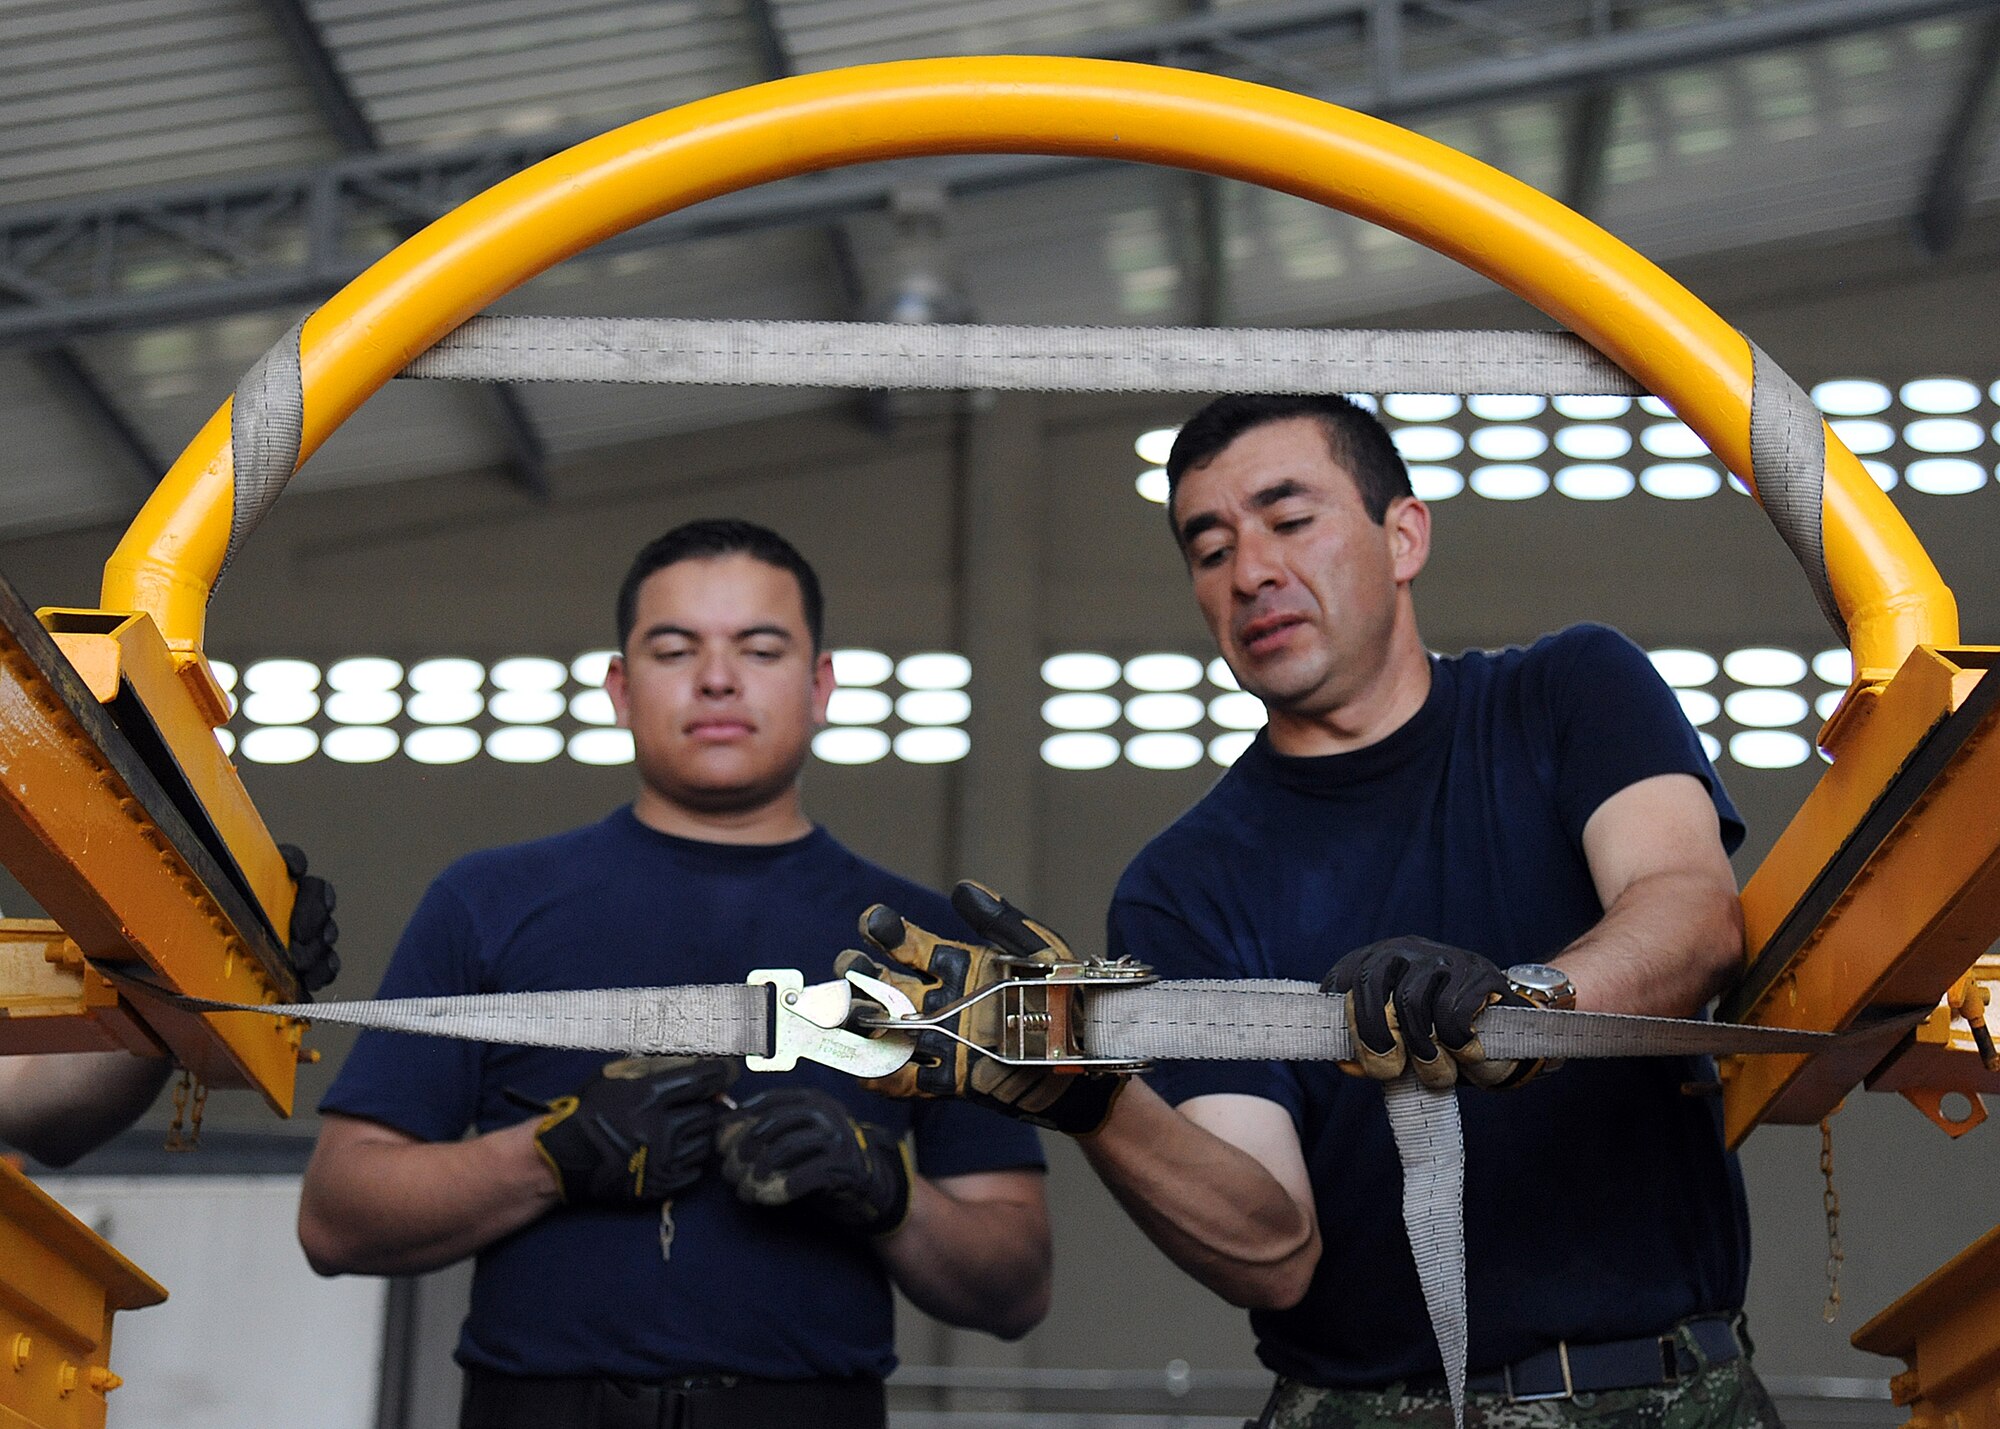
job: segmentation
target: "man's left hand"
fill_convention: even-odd
[[[306,992],[316,992],[332,982],[342,966],[335,946],[339,929],[331,916],[336,902],[334,890],[325,879],[308,874],[306,854],[296,845],[281,844],[277,846],[296,887],[288,934],[287,957]]]
[[[752,1095],[722,1119],[717,1134],[722,1176],[745,1203],[770,1207],[797,1205],[847,1229],[879,1236],[893,1232],[907,1217],[913,1173],[905,1143],[883,1129],[855,1120],[836,1097],[814,1088],[779,1088]]]
[[[1321,991],[1344,996],[1355,1062],[1342,1067],[1379,1080],[1392,1080],[1408,1069],[1432,1089],[1449,1089],[1461,1079],[1489,1088],[1510,1087],[1526,1080],[1541,1064],[1488,1057],[1472,1025],[1484,1008],[1500,1001],[1525,1006],[1527,1000],[1511,990],[1502,970],[1477,953],[1417,936],[1400,936],[1368,945],[1342,956],[1322,982]]]

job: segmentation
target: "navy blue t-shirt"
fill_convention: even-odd
[[[450,866],[427,891],[397,949],[378,995],[388,997],[737,982],[759,967],[801,968],[809,984],[832,979],[835,954],[857,944],[856,918],[878,900],[936,932],[967,936],[945,900],[852,854],[822,829],[781,846],[696,843],[651,830],[626,808],[591,826],[531,843],[474,854]],[[604,1376],[651,1380],[697,1371],[786,1379],[887,1375],[895,1366],[890,1281],[866,1237],[827,1228],[793,1212],[745,1207],[713,1173],[673,1200],[671,1253],[664,1257],[657,1212],[561,1206],[480,1252],[458,1361],[515,1375]],[[362,1036],[319,1109],[377,1121],[429,1142],[518,1123],[525,1115],[505,1090],[544,1101],[572,1092],[607,1060],[603,1055],[368,1032]],[[745,1073],[736,1096],[781,1085],[817,1086],[839,1097],[859,1118],[912,1137],[918,1170],[932,1178],[1044,1164],[1033,1128],[965,1103],[896,1101],[867,1092],[850,1076],[803,1061],[793,1073]]]
[[[1706,782],[1732,850],[1744,829],[1674,697],[1636,646],[1604,626],[1577,626],[1522,648],[1432,660],[1432,688],[1421,711],[1379,743],[1348,753],[1303,759],[1277,755],[1261,735],[1205,798],[1143,851],[1122,877],[1110,916],[1109,950],[1149,962],[1167,977],[1320,979],[1344,952],[1388,936],[1414,933],[1481,952],[1500,966],[1550,959],[1602,916],[1581,844],[1586,821],[1610,795],[1651,776],[1684,771]],[[1748,1222],[1738,1166],[1722,1145],[1718,1099],[1683,1095],[1683,1082],[1713,1080],[1712,1066],[1692,1058],[1576,1061],[1513,1092],[1460,1091],[1466,1150],[1465,1221],[1472,1369],[1493,1369],[1563,1340],[1604,1341],[1652,1334],[1691,1314],[1740,1308],[1748,1269]],[[1294,1379],[1330,1387],[1379,1386],[1441,1369],[1402,1221],[1400,1173],[1379,1087],[1327,1063],[1180,1063],[1163,1066],[1150,1081],[1173,1104],[1208,1093],[1249,1093],[1286,1107],[1299,1129],[1325,1245],[1307,1296],[1292,1310],[1252,1313],[1262,1361]]]

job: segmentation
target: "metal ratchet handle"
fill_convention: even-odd
[[[1139,1072],[1151,1067],[1148,1060],[1125,1057],[1094,1057],[1078,1049],[1051,1056],[1032,1056],[983,1045],[962,1035],[951,1026],[964,1011],[988,999],[1016,992],[1057,993],[1062,996],[1091,987],[1132,987],[1159,980],[1156,974],[1139,964],[1076,965],[1064,963],[1042,977],[1005,979],[929,1013],[920,1013],[902,992],[885,982],[851,970],[846,976],[854,986],[884,1006],[886,1014],[872,1014],[857,1005],[847,1024],[877,1033],[932,1031],[1004,1065],[1076,1073]],[[1047,1012],[1028,1013],[1018,1009],[1008,1014],[1009,1019],[1032,1016],[1047,1020]]]

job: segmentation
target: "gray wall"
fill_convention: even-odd
[[[807,783],[811,812],[861,851],[933,885],[975,872],[1003,885],[1086,947],[1098,941],[1108,893],[1126,859],[1205,788],[1212,772],[1055,772],[1036,760],[1035,663],[1053,649],[1202,649],[1204,639],[1158,510],[1132,496],[1134,434],[1185,414],[1179,401],[1009,398],[963,424],[931,418],[878,438],[835,411],[608,454],[558,472],[553,502],[532,508],[491,474],[291,499],[280,506],[216,596],[208,646],[222,658],[556,654],[608,643],[608,605],[621,564],[642,538],[690,516],[733,513],[791,532],[828,583],[834,643],[969,649],[975,661],[974,756],[963,766],[813,767]],[[1776,537],[1749,501],[1727,495],[1693,503],[1452,500],[1437,507],[1438,553],[1419,590],[1425,633],[1435,648],[1500,644],[1585,617],[1618,623],[1643,643],[1825,645],[1826,632]],[[1983,1230],[1993,1215],[2000,1135],[1988,1129],[1953,1145],[1898,1100],[1857,1095],[1838,1122],[1837,1160],[1848,1261],[1844,1319],[1831,1329],[1820,1321],[1825,1249],[1814,1130],[1760,1131],[1744,1155],[1753,1190],[1758,1256],[1752,1308],[1767,1370],[1776,1374],[1879,1375],[1885,1366],[1845,1348],[1851,1328]],[[629,796],[631,772],[573,765],[347,766],[316,760],[294,767],[244,766],[245,779],[277,835],[303,844],[340,889],[346,993],[367,993],[426,880],[456,854],[589,821]],[[1893,237],[1815,250],[1753,254],[1686,275],[1807,384],[1831,375],[2000,377],[2000,335],[1989,320],[2000,288],[1990,254],[1974,248],[1948,269],[1918,269]],[[1067,1145],[1051,1147],[1060,1259],[1056,1310],[1020,1351],[998,1349],[906,1319],[906,1356],[919,1363],[992,1357],[1037,1365],[1251,1364],[1242,1318],[1182,1278],[1133,1231]],[[2000,606],[1986,560],[2000,531],[2000,491],[1965,497],[1896,496],[1959,594],[1968,638],[1994,638]],[[33,604],[92,604],[112,530],[0,546],[0,568]],[[1753,830],[1738,867],[1746,875],[1811,785],[1814,767],[1731,777]],[[1529,317],[1504,295],[1416,314],[1425,325],[1522,325]],[[274,1123],[252,1097],[212,1101],[210,1126],[270,1130]],[[303,1072],[299,1134],[347,1040],[317,1033],[328,1060]]]

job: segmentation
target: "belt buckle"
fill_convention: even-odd
[[[1562,1390],[1543,1393],[1525,1394],[1516,1392],[1513,1381],[1513,1365],[1503,1366],[1503,1382],[1509,1402],[1517,1404],[1574,1399],[1575,1394],[1566,1341],[1559,1341],[1557,1347],[1558,1357],[1562,1372]]]

